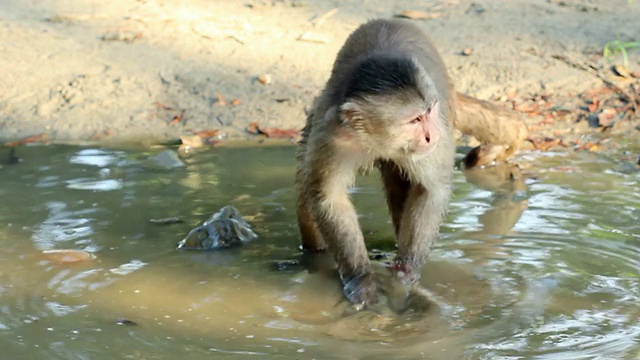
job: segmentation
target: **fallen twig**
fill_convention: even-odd
[[[316,21],[315,19],[313,26],[316,27],[320,27],[325,21],[338,12],[338,8],[333,8],[333,9],[318,17]]]

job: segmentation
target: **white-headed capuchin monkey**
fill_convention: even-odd
[[[490,129],[485,132],[470,124],[477,120],[472,115],[459,117],[466,123],[459,124],[457,118],[459,100],[475,111],[489,111],[478,115],[487,122],[502,120],[504,114],[493,115],[490,107],[485,109],[483,102],[456,94],[443,61],[429,39],[419,27],[404,20],[373,20],[361,26],[351,34],[337,56],[330,78],[308,117],[299,148],[296,184],[298,193],[297,210],[303,249],[310,251],[329,249],[337,265],[347,299],[354,304],[368,306],[378,302],[379,289],[373,275],[356,211],[349,198],[348,189],[359,171],[377,167],[381,173],[389,209],[397,240],[397,255],[390,269],[395,278],[410,286],[420,278],[420,271],[438,234],[440,224],[450,201],[455,150],[452,127],[475,136],[483,143],[500,145],[506,149],[517,144],[510,141],[518,130],[509,135]]]

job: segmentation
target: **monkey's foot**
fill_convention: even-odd
[[[373,273],[365,273],[365,274],[346,276],[341,276],[343,284],[343,291],[348,300],[359,310],[372,306],[378,303],[378,298],[379,294],[378,285]]]

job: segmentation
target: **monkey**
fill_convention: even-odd
[[[358,173],[375,168],[379,170],[396,239],[397,253],[389,268],[394,278],[409,287],[418,283],[421,269],[439,232],[439,228],[448,207],[451,195],[455,153],[454,126],[463,132],[477,137],[483,144],[467,156],[470,167],[509,157],[517,148],[523,135],[520,127],[502,130],[500,120],[509,125],[509,112],[489,103],[456,93],[443,60],[427,35],[416,25],[401,19],[377,19],[363,24],[352,33],[339,51],[326,84],[309,112],[298,147],[295,179],[297,216],[303,250],[313,252],[328,250],[336,263],[345,297],[360,309],[377,305],[381,290],[374,277],[355,209],[348,196],[348,187],[353,184]]]
[[[413,24],[399,20],[373,20],[357,28],[348,38],[338,54],[329,79],[307,119],[298,148],[296,178],[297,194],[297,213],[303,248],[312,251],[328,249],[337,265],[346,298],[352,303],[361,307],[369,307],[378,303],[379,289],[373,274],[355,209],[348,196],[348,187],[352,185],[359,170],[378,168],[381,174],[393,226],[397,239],[397,255],[390,269],[395,277],[407,284],[416,283],[450,200],[455,152],[452,125],[455,117],[453,88],[443,61],[425,34]]]

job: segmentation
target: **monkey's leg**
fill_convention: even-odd
[[[316,222],[313,219],[310,212],[310,207],[308,198],[304,191],[305,190],[299,190],[297,196],[297,216],[301,239],[301,243],[303,250],[313,252],[318,252],[326,250],[327,245],[318,229]]]
[[[411,184],[402,216],[398,238],[398,253],[392,270],[396,276],[406,283],[416,282],[420,277],[420,269],[425,262],[431,248],[437,237],[440,224],[449,202],[451,190],[451,185],[444,182],[429,190],[419,184]]]
[[[308,200],[307,191],[303,186],[307,181],[308,173],[304,170],[307,166],[305,163],[307,150],[306,143],[302,142],[298,151],[297,158],[298,165],[295,176],[295,180],[297,195],[297,201],[296,206],[298,223],[301,237],[301,243],[303,250],[311,252],[318,252],[326,250],[326,244],[319,231],[316,223],[312,217],[310,211],[309,198]]]
[[[319,232],[315,223],[312,218],[309,210],[308,201],[304,194],[298,194],[297,207],[297,215],[300,232],[302,249],[311,252],[320,252],[326,250],[326,244],[322,238],[322,236]]]
[[[410,186],[409,181],[405,179],[396,164],[390,161],[380,160],[377,164],[380,170],[385,190],[387,203],[392,220],[396,237],[399,235],[400,225],[402,215]]]

